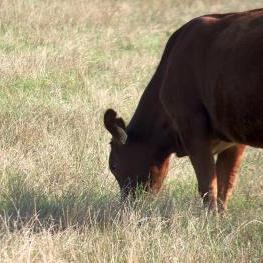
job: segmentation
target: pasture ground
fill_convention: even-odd
[[[156,198],[146,197],[121,209],[118,200],[118,187],[107,167],[109,135],[102,126],[102,117],[106,108],[114,107],[128,122],[144,89],[151,77],[159,60],[169,35],[181,25],[192,18],[206,13],[236,11],[262,7],[263,0],[196,0],[99,1],[71,0],[1,0],[0,5],[0,216],[0,262],[206,262],[263,262],[263,185],[262,150],[247,149],[237,187],[229,206],[229,211],[224,218],[209,218],[201,208],[201,202],[197,192],[194,174],[187,158],[173,160],[170,175],[161,194]]]

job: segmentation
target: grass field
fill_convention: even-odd
[[[206,13],[235,11],[263,7],[263,0],[205,0],[201,1],[187,0],[108,1],[62,0],[0,0],[0,183],[0,262],[188,262],[263,262],[263,151],[248,148],[242,167],[238,185],[229,206],[229,211],[224,218],[209,218],[201,207],[201,201],[197,193],[194,174],[187,158],[173,160],[169,177],[161,194],[157,198],[146,197],[122,208],[119,203],[118,186],[109,171],[107,163],[110,137],[102,126],[102,117],[106,108],[113,107],[128,121],[159,60],[169,35],[184,23],[192,18]]]

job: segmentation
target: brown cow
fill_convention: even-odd
[[[178,157],[189,156],[197,177],[199,192],[210,209],[216,209],[218,204],[221,210],[225,210],[236,179],[242,155],[246,145],[263,148],[263,9],[239,13],[207,15],[193,19],[178,30],[170,37],[156,71],[141,98],[137,108],[127,128],[124,121],[116,116],[116,112],[110,109],[105,112],[104,119],[105,126],[112,136],[109,165],[118,182],[124,196],[134,191],[137,185],[142,185],[146,191],[158,192],[168,171],[169,157],[174,152]]]

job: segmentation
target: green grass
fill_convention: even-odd
[[[248,149],[244,159],[238,184],[225,217],[219,218],[208,215],[203,209],[196,187],[196,181],[193,170],[187,158],[173,160],[168,179],[162,192],[156,197],[144,196],[132,204],[120,205],[118,187],[108,169],[109,135],[103,127],[102,116],[107,108],[114,107],[128,122],[143,91],[154,71],[170,34],[191,18],[207,13],[236,11],[262,7],[263,1],[206,0],[126,1],[81,1],[42,1],[34,0],[12,1],[3,0],[1,4],[0,19],[0,182],[0,262],[188,262],[263,262],[263,185],[262,150]]]

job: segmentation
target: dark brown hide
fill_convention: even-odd
[[[167,173],[169,156],[174,152],[178,157],[189,156],[197,177],[199,191],[210,208],[216,209],[218,202],[221,208],[225,209],[236,178],[242,155],[246,145],[263,148],[263,8],[246,12],[226,14],[217,14],[207,15],[193,19],[178,30],[170,37],[163,54],[160,64],[143,94],[136,110],[127,128],[122,127],[127,135],[127,139],[124,144],[117,144],[115,139],[117,135],[110,131],[113,136],[110,163],[111,170],[119,181],[125,181],[121,189],[126,188],[128,193],[138,184],[142,184],[146,190],[158,192]],[[118,119],[116,117],[110,122],[116,124]],[[218,155],[217,162],[214,155]]]

